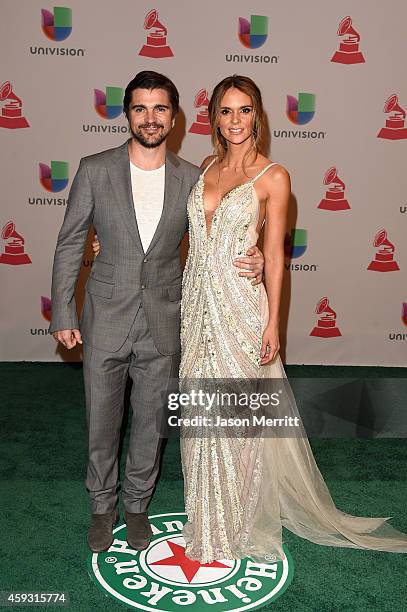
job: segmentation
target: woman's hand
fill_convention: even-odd
[[[264,365],[274,360],[278,352],[280,347],[279,336],[279,330],[277,326],[268,325],[265,329],[263,333],[262,339],[262,343],[260,355],[261,358],[260,365]]]
[[[100,251],[100,244],[98,240],[97,234],[95,234],[94,239],[91,244],[94,256],[94,258],[95,260]]]

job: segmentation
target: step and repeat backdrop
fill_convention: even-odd
[[[151,68],[172,77],[180,91],[182,108],[169,144],[172,150],[198,165],[211,151],[207,105],[213,86],[224,77],[236,73],[251,76],[262,89],[267,117],[269,157],[287,167],[292,177],[292,194],[285,246],[286,273],[282,311],[282,354],[287,363],[402,366],[406,364],[407,330],[407,167],[407,82],[405,78],[407,5],[404,0],[283,2],[202,2],[122,0],[118,2],[66,0],[61,7],[43,0],[2,0],[1,22],[0,125],[1,209],[0,213],[1,337],[0,359],[37,361],[80,360],[80,353],[60,350],[47,332],[51,312],[50,281],[56,237],[66,208],[69,191],[80,157],[122,144],[129,136],[121,105],[125,86],[138,71]],[[78,286],[78,305],[93,258],[87,247]]]

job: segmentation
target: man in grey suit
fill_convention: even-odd
[[[180,245],[188,226],[186,206],[188,196],[200,173],[197,167],[166,151],[166,139],[175,122],[179,101],[178,90],[166,76],[150,71],[142,71],[127,85],[124,98],[124,109],[133,137],[121,146],[82,159],[71,188],[63,224],[58,236],[53,267],[52,290],[52,318],[50,329],[55,339],[70,348],[83,343],[83,365],[89,445],[89,458],[86,485],[90,494],[92,515],[88,536],[89,547],[95,552],[107,550],[113,541],[112,527],[118,520],[118,453],[123,413],[123,398],[128,374],[132,380],[131,405],[133,414],[124,480],[122,488],[128,544],[139,551],[148,546],[151,536],[147,508],[153,492],[159,465],[161,439],[157,424],[163,411],[163,392],[171,379],[178,376],[180,344],[180,307],[182,272],[180,261]],[[79,324],[74,294],[89,228],[92,223],[102,246],[86,285],[84,307]],[[262,256],[251,257],[251,277],[262,272]]]

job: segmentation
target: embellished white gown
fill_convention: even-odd
[[[388,518],[370,518],[349,515],[336,508],[316,463],[304,429],[300,424],[302,434],[295,437],[242,437],[224,434],[218,429],[211,434],[203,430],[192,436],[181,427],[181,452],[185,491],[185,506],[188,519],[183,532],[186,543],[186,556],[207,564],[216,559],[231,559],[248,557],[264,563],[267,554],[283,559],[282,526],[317,544],[407,553],[407,536],[387,524]],[[248,247],[256,244],[259,206],[254,183],[270,166],[258,175],[227,193],[214,213],[209,234],[206,226],[203,196],[204,188],[204,172],[190,193],[188,204],[189,230],[189,252],[184,272],[181,308],[181,343],[180,388],[187,391],[193,379],[248,379],[282,379],[285,392],[280,414],[299,418],[298,410],[279,355],[267,366],[259,366],[262,332],[268,321],[268,303],[264,284],[253,286],[250,279],[238,276],[238,269],[232,263],[235,258],[245,254]]]

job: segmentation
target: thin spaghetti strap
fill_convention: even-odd
[[[278,164],[278,162],[272,162],[272,163],[266,166],[259,174],[254,177],[251,181],[253,183],[259,178],[270,168],[274,165]]]
[[[214,157],[214,158],[206,167],[202,172],[201,174],[202,178],[206,173],[209,168],[217,161],[217,156]]]

